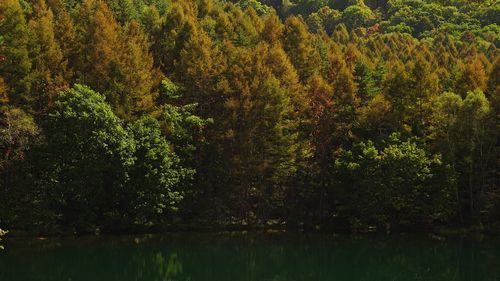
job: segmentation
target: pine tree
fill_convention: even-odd
[[[472,91],[478,88],[484,91],[486,89],[487,77],[484,67],[482,63],[478,57],[475,57],[468,62],[455,85],[456,93],[464,97],[466,96],[468,91]]]
[[[498,56],[495,60],[493,64],[492,68],[490,72],[487,84],[487,92],[486,92],[490,98],[495,99],[493,98],[498,98],[498,95],[500,95],[500,56]]]
[[[30,81],[30,77],[31,63],[29,59],[28,45],[29,41],[29,35],[27,26],[23,11],[18,0],[6,0],[0,2],[0,34],[2,37],[2,42],[0,50],[0,71],[10,91],[9,97],[12,104],[17,105],[22,105],[29,99]]]
[[[122,40],[121,29],[117,22],[115,21],[112,13],[104,2],[98,2],[88,31],[90,39],[89,44],[84,48],[88,48],[89,54],[88,61],[86,61],[85,74],[82,80],[96,90],[104,94],[115,111],[121,116],[125,115],[127,110],[123,105],[125,97],[124,93],[126,85],[124,85],[120,78],[122,78],[124,65],[121,56],[126,53],[126,48]]]
[[[320,75],[314,75],[309,82],[309,92],[311,104],[312,124],[312,138],[315,148],[315,158],[323,172],[327,170],[331,163],[331,151],[333,150],[332,135],[333,137],[334,124],[331,122],[333,114],[333,105],[334,99],[332,86],[327,83]]]
[[[67,0],[46,0],[46,3],[48,7],[52,12],[53,13],[55,18],[59,18],[64,11],[66,11],[69,4]]]
[[[52,12],[47,6],[44,0],[38,0],[33,6],[33,16],[29,23],[30,28],[33,34],[31,51],[32,71],[33,71],[32,92],[33,106],[36,111],[44,110],[48,105],[52,103],[54,96],[62,89],[66,87],[66,81],[64,81],[63,75],[66,71],[66,67],[63,60],[63,54],[55,38],[54,25],[54,21]]]
[[[269,46],[266,44],[260,44],[261,48],[257,48],[263,53],[260,54],[265,62],[267,67],[271,70],[274,76],[279,80],[282,87],[286,89],[294,107],[295,117],[300,120],[304,124],[308,124],[310,105],[304,85],[300,83],[300,79],[296,69],[294,67],[286,53],[280,44],[277,44]]]
[[[128,22],[133,21],[137,21],[139,18],[139,12],[135,4],[136,1],[130,0],[107,0],[106,3],[110,9],[113,13],[116,20],[122,24],[122,25]]]
[[[155,97],[154,90],[154,85],[158,85],[159,81],[158,73],[153,67],[153,61],[149,51],[149,43],[137,24],[131,23],[126,32],[114,18],[112,13],[104,2],[98,2],[94,4],[90,0],[83,3],[80,9],[80,14],[88,14],[91,10],[96,10],[88,23],[79,23],[80,41],[87,55],[81,65],[75,65],[76,73],[79,79],[104,94],[116,113],[121,117],[129,118],[134,113],[149,111],[153,106]]]
[[[277,15],[273,13],[272,13],[268,15],[267,15],[264,22],[264,26],[262,34],[263,39],[269,43],[272,44],[278,42],[282,34],[283,27]]]
[[[145,6],[144,10],[141,15],[140,22],[146,34],[151,37],[153,35],[158,32],[159,27],[160,29],[162,19],[159,12],[157,7],[153,5],[151,5],[146,7]]]
[[[300,76],[301,81],[306,81],[317,71],[319,71],[319,55],[314,45],[314,41],[315,39],[313,35],[309,33],[305,24],[301,18],[293,16],[288,18],[285,22],[282,41],[283,42],[283,46]]]
[[[426,122],[430,113],[430,101],[432,97],[437,95],[440,91],[439,86],[439,79],[436,74],[431,68],[431,64],[424,59],[420,54],[416,58],[410,74],[411,84],[410,100],[406,107],[410,113],[412,120],[410,122],[416,130],[415,133],[419,134],[426,126]]]
[[[226,75],[232,78],[227,80],[228,86],[223,107],[214,117],[217,127],[212,142],[211,151],[218,151],[221,165],[214,170],[212,177],[218,178],[221,184],[216,192],[216,196],[223,199],[230,209],[238,210],[242,217],[249,219],[257,217],[262,218],[269,218],[277,215],[284,198],[287,180],[297,171],[298,159],[303,152],[303,142],[299,138],[299,125],[298,120],[294,118],[294,103],[289,92],[273,73],[265,61],[272,59],[269,53],[269,48],[267,44],[259,44],[253,53],[244,48],[228,48],[229,68]]]
[[[193,11],[192,5],[189,1],[185,3],[177,0],[172,6],[166,16],[169,20],[164,20],[159,28],[155,33],[152,40],[153,44],[152,49],[158,67],[166,74],[172,74],[175,70],[174,64],[179,57],[181,51],[193,32],[196,28],[195,19],[196,21],[196,16]]]
[[[55,35],[63,55],[63,59],[62,64],[66,66],[66,68],[63,74],[65,80],[71,85],[74,81],[75,70],[79,68],[79,62],[81,61],[82,57],[83,50],[82,43],[78,38],[77,31],[73,21],[69,13],[65,10],[63,10],[60,15],[56,23],[56,29]]]
[[[409,75],[403,65],[397,62],[391,61],[388,67],[393,69],[393,71],[389,73],[385,83],[384,84],[384,95],[386,99],[390,102],[391,106],[392,115],[397,121],[398,125],[396,128],[392,128],[392,131],[407,130],[405,116],[405,111],[409,96],[407,93],[411,93],[411,83]]]
[[[130,22],[126,35],[128,51],[125,55],[125,62],[124,73],[128,96],[130,107],[129,111],[133,113],[148,112],[153,108],[157,94],[154,87],[158,85],[159,75],[159,71],[153,67],[153,58],[149,50],[149,43],[137,22]]]
[[[373,79],[373,75],[368,67],[362,61],[358,61],[355,66],[354,71],[354,80],[356,84],[357,90],[357,94],[361,101],[361,104],[366,105],[379,91],[375,84],[375,80]]]
[[[201,116],[207,118],[218,114],[217,110],[217,106],[222,104],[223,97],[220,93],[225,91],[225,80],[222,73],[225,69],[225,59],[223,56],[230,56],[230,54],[224,54],[222,49],[226,46],[235,47],[229,42],[225,41],[223,46],[217,47],[205,31],[193,25],[189,33],[189,37],[180,39],[183,43],[178,55],[173,62],[174,69],[172,76],[176,81],[184,87],[186,91],[185,97],[189,103],[195,102],[199,102],[199,109]]]

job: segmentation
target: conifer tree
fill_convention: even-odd
[[[354,71],[354,79],[356,84],[357,90],[357,94],[360,99],[362,104],[366,105],[370,100],[372,98],[378,93],[379,89],[376,87],[375,82],[372,76],[371,70],[362,62],[358,61],[355,66]]]
[[[315,39],[312,34],[309,33],[305,24],[300,17],[291,16],[285,22],[282,41],[284,48],[298,72],[300,77],[301,81],[306,81],[318,70],[319,62],[319,56],[314,44]]]
[[[89,43],[84,48],[88,48],[89,54],[88,61],[85,62],[83,81],[99,92],[103,93],[116,112],[121,116],[126,115],[128,110],[125,106],[125,101],[127,97],[125,96],[126,86],[122,81],[124,75],[123,71],[124,67],[122,56],[126,53],[126,47],[122,39],[121,28],[115,20],[112,13],[104,2],[97,2],[94,14],[88,30]]]
[[[67,1],[61,0],[46,0],[46,3],[48,7],[52,12],[53,13],[55,18],[59,18],[63,12],[67,11],[68,5]]]
[[[175,62],[180,55],[185,43],[190,37],[194,29],[196,29],[194,21],[196,16],[193,11],[192,3],[179,1],[175,1],[166,16],[169,20],[164,20],[157,31],[153,36],[153,43],[152,50],[156,59],[156,64],[164,73],[169,74],[174,73],[174,68]]]
[[[456,90],[456,93],[464,97],[466,96],[468,91],[472,91],[478,88],[482,90],[486,90],[487,76],[484,67],[482,63],[478,57],[475,57],[466,64],[465,68],[462,72],[455,86]]]
[[[137,21],[139,18],[139,12],[134,3],[138,1],[128,0],[107,0],[106,2],[110,9],[113,13],[116,20],[122,24],[122,25],[128,22],[133,21]]]
[[[82,60],[81,55],[83,53],[83,49],[82,42],[78,40],[78,36],[76,28],[72,19],[67,10],[63,10],[59,16],[56,22],[55,35],[63,55],[63,59],[62,64],[66,66],[65,70],[63,73],[64,79],[71,85],[74,81],[75,70],[79,68],[78,62]]]
[[[55,38],[54,23],[54,19],[52,11],[48,8],[44,0],[38,0],[33,6],[33,17],[29,24],[32,33],[31,52],[32,69],[33,73],[32,82],[32,89],[33,109],[40,111],[45,109],[48,105],[52,103],[54,96],[62,89],[66,86],[63,75],[66,71],[66,67],[63,60],[63,54]]]
[[[265,18],[263,31],[262,36],[264,40],[271,44],[278,42],[281,36],[283,28],[282,24],[279,19],[277,15],[273,13],[271,13]]]
[[[92,27],[96,9],[96,0],[84,0],[76,6],[73,11],[74,15],[72,18],[68,10],[67,16],[62,17],[60,21],[58,36],[61,43],[61,46],[70,65],[74,71],[75,79],[82,81],[86,81],[86,73],[89,72],[90,66],[88,62],[89,59],[93,50],[87,46],[91,45],[91,38],[93,34]],[[69,44],[65,47],[66,42],[61,42],[62,41],[66,39],[73,39],[73,28],[75,41],[69,40]],[[76,56],[69,56],[74,53]]]
[[[438,76],[432,71],[430,63],[425,60],[422,56],[417,56],[414,64],[412,67],[410,76],[411,78],[410,86],[412,90],[409,104],[406,105],[409,111],[413,111],[412,115],[413,120],[411,122],[417,130],[416,134],[425,127],[425,123],[430,113],[429,107],[430,105],[429,100],[440,92]]]
[[[30,84],[30,78],[31,62],[29,59],[28,45],[29,41],[28,30],[25,17],[21,6],[18,0],[6,0],[0,2],[0,35],[2,39],[0,50],[0,72],[10,92],[9,96],[12,104],[17,105],[21,105],[31,98],[29,96]]]
[[[79,10],[82,15],[94,10],[95,12],[87,26],[80,26],[80,41],[88,56],[80,65],[75,65],[76,75],[83,81],[105,95],[108,101],[119,116],[128,118],[135,113],[148,111],[153,107],[156,94],[154,87],[160,83],[158,73],[153,66],[153,59],[149,51],[149,43],[137,23],[130,23],[127,30],[123,29],[114,18],[110,10],[104,2],[93,3],[89,1],[83,3]]]
[[[229,70],[230,79],[230,95],[224,104],[224,114],[221,119],[215,119],[216,125],[218,120],[222,138],[222,171],[223,181],[232,190],[226,190],[231,201],[237,202],[242,210],[246,210],[245,217],[251,213],[263,218],[270,218],[283,202],[284,190],[286,182],[295,172],[297,168],[297,159],[300,154],[301,144],[298,140],[298,121],[293,119],[293,104],[286,90],[262,60],[266,57],[267,47],[261,44],[257,46],[256,54],[250,54],[243,50],[234,50],[238,53],[233,54],[234,63]],[[241,198],[236,194],[245,194]]]
[[[124,69],[125,83],[129,102],[130,112],[134,113],[139,112],[148,112],[153,108],[157,94],[154,89],[159,83],[159,71],[153,65],[153,58],[149,50],[150,45],[145,35],[137,22],[131,22],[126,33],[127,51],[125,55],[125,64]]]

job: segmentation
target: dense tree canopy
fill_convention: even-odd
[[[500,229],[499,142],[499,1],[378,0],[325,1],[301,0],[140,0],[128,1],[106,0],[2,0],[0,10],[0,227],[38,232],[61,231],[91,232],[164,228],[172,224],[187,226],[298,226],[314,228],[345,227],[358,231],[404,227],[457,226],[482,225]]]
[[[397,134],[392,134],[387,141],[382,141],[381,147],[377,148],[372,141],[362,142],[353,146],[352,150],[342,150],[338,152],[338,157],[335,161],[336,172],[335,179],[340,182],[340,186],[350,186],[347,190],[332,191],[334,197],[346,204],[339,207],[339,213],[347,212],[356,226],[364,223],[379,224],[383,223],[410,224],[417,222],[431,222],[436,219],[446,218],[452,210],[452,191],[454,180],[443,163],[440,155],[427,155],[427,152],[412,139],[402,142]]]
[[[128,175],[127,171],[134,163],[134,144],[130,139],[119,118],[115,116],[110,107],[101,95],[81,85],[75,85],[75,87],[66,92],[60,94],[46,119],[44,128],[47,144],[43,151],[44,157],[48,163],[44,164],[43,181],[42,185],[47,187],[48,197],[52,198],[59,197],[57,201],[52,203],[56,208],[55,212],[61,213],[61,218],[65,224],[74,223],[78,225],[99,220],[98,216],[118,216],[122,210],[119,209],[121,190],[125,188]]]

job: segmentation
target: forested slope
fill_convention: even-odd
[[[0,7],[0,228],[38,232],[85,232],[166,229],[170,226],[279,226],[362,231],[369,229],[419,229],[431,226],[483,226],[500,229],[499,143],[500,105],[500,1],[437,0],[319,0],[248,0],[234,1],[198,0],[1,0]]]

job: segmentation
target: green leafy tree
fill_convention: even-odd
[[[238,7],[239,6],[243,9],[251,8],[255,10],[259,15],[264,15],[268,14],[271,10],[271,8],[269,6],[265,5],[260,2],[256,0],[241,0],[237,2]]]
[[[124,24],[128,22],[135,21],[139,20],[139,15],[141,11],[137,4],[138,4],[144,1],[122,0],[108,0],[107,3],[113,13],[115,17],[120,23]]]
[[[392,134],[388,141],[377,146],[371,141],[357,143],[351,150],[340,150],[335,161],[335,171],[338,182],[336,196],[340,203],[337,210],[341,215],[349,218],[353,227],[372,225],[384,226],[401,224],[406,225],[430,223],[447,218],[452,212],[452,193],[453,179],[447,172],[447,166],[443,163],[439,154],[434,155],[430,154],[413,139],[404,141],[396,134]]]
[[[196,115],[197,103],[180,105],[180,102],[183,94],[181,88],[168,79],[162,80],[161,98],[162,106],[160,120],[166,137],[174,146],[176,151],[181,157],[183,162],[193,166],[195,153],[198,147],[203,141],[202,133],[205,127],[213,122],[212,118],[204,119]]]
[[[295,14],[300,14],[306,16],[313,12],[317,11],[318,10],[322,7],[328,6],[327,5],[329,1],[327,0],[297,0],[295,1],[289,1],[294,3],[293,4],[290,9],[289,12]]]
[[[204,182],[205,175],[201,175],[199,172],[207,168],[205,160],[207,143],[206,135],[207,127],[213,124],[214,120],[211,118],[203,118],[197,115],[198,103],[185,104],[184,94],[185,90],[168,79],[164,79],[161,84],[160,95],[158,101],[160,105],[155,115],[157,115],[163,135],[168,141],[175,152],[179,159],[179,163],[189,175],[197,175],[191,180],[185,180],[179,183],[177,188],[182,190],[185,200],[179,205],[180,215],[189,216],[194,214],[199,215],[199,207],[207,203],[206,192],[205,188],[208,183]]]
[[[437,146],[437,150],[441,152],[445,163],[450,163],[451,172],[456,175],[461,166],[459,158],[460,158],[459,154],[461,142],[459,140],[463,137],[460,133],[459,128],[459,121],[461,109],[463,105],[463,100],[459,95],[450,92],[446,92],[434,98],[433,105],[433,111],[427,137]],[[457,183],[455,190],[455,200],[459,203],[462,197]],[[463,222],[463,217],[460,203],[457,205],[457,214]]]
[[[0,170],[10,165],[10,163],[23,159],[25,157],[25,153],[33,143],[33,138],[39,134],[39,130],[32,117],[19,108],[3,108],[0,110],[1,118],[0,125],[1,123],[0,132],[0,151],[2,151],[2,158],[0,158]]]
[[[58,220],[56,224],[67,226],[72,226],[79,230],[87,231],[100,226],[109,226],[120,221],[123,214],[122,206],[128,178],[128,171],[134,163],[134,141],[130,138],[128,133],[122,126],[122,122],[112,111],[103,96],[82,85],[75,85],[71,90],[61,93],[44,123],[47,144],[41,157],[48,162],[43,164],[42,185],[46,193],[45,199],[49,201]]]
[[[367,27],[375,23],[376,16],[368,6],[364,5],[352,5],[346,8],[342,13],[342,21],[349,29],[353,29],[359,27]]]
[[[341,14],[338,10],[334,10],[327,6],[324,6],[316,12],[312,13],[308,16],[306,21],[311,31],[316,32],[324,31],[331,35],[334,30],[336,25],[340,22]]]
[[[31,152],[39,146],[40,142],[40,130],[31,116],[19,108],[4,107],[0,109],[0,212],[0,220],[8,227],[14,226],[32,227],[36,223],[32,214],[33,210],[43,213],[37,204],[36,190],[33,185],[33,168],[36,167],[30,156]]]
[[[490,103],[481,90],[477,89],[476,91],[468,93],[464,100],[460,95],[452,93],[445,93],[438,97],[434,104],[433,121],[431,125],[432,133],[429,137],[443,154],[445,161],[451,164],[453,171],[457,174],[459,181],[455,196],[460,204],[458,211],[460,218],[463,222],[477,222],[481,220],[480,213],[487,213],[490,200],[485,194],[494,192],[494,186],[487,180],[495,174],[495,160],[492,155],[495,148],[496,130],[495,120],[493,117]]]
[[[151,117],[143,117],[129,126],[129,130],[135,141],[135,163],[130,171],[130,181],[127,185],[126,193],[130,193],[130,200],[126,200],[132,205],[122,210],[131,213],[130,221],[138,225],[152,226],[171,219],[170,215],[178,209],[178,205],[183,198],[184,190],[179,190],[180,182],[192,179],[194,170],[181,167],[179,158],[173,151],[170,145],[162,134],[159,122],[155,119]]]
[[[491,137],[495,129],[489,121],[491,112],[490,104],[484,94],[479,88],[474,91],[469,91],[463,102],[459,115],[459,120],[460,132],[462,136],[461,140],[463,157],[463,182],[467,187],[468,207],[470,214],[476,221],[480,220],[480,212],[483,208],[482,197],[484,193],[486,169],[492,159],[491,156],[494,141]]]

